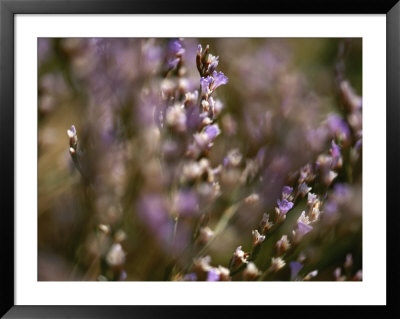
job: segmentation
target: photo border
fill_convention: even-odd
[[[0,242],[4,243],[2,248],[0,268],[2,275],[0,281],[0,315],[6,314],[7,318],[27,317],[31,318],[48,317],[112,318],[143,317],[190,316],[191,318],[203,316],[225,317],[230,313],[240,316],[256,315],[257,311],[266,315],[294,315],[302,317],[310,314],[310,309],[313,313],[323,312],[324,316],[342,316],[347,317],[365,314],[389,318],[399,314],[396,290],[400,279],[395,272],[396,245],[399,241],[399,233],[396,229],[396,213],[398,209],[394,202],[398,172],[397,165],[400,161],[400,153],[397,146],[400,129],[399,121],[400,115],[400,70],[399,66],[400,44],[400,3],[396,0],[383,2],[379,1],[281,1],[270,4],[262,3],[255,4],[250,2],[226,5],[221,1],[206,5],[199,3],[198,7],[189,2],[180,1],[142,0],[135,1],[89,0],[68,1],[64,0],[50,1],[8,1],[0,0],[1,39],[0,110],[0,178],[2,185],[2,201],[1,212],[3,229],[0,233]],[[387,62],[387,129],[386,133],[387,157],[387,237],[387,278],[381,278],[387,280],[387,306],[309,306],[305,307],[295,306],[243,306],[239,307],[225,306],[66,306],[16,306],[14,302],[15,291],[14,284],[14,224],[15,166],[14,79],[14,14],[36,14],[38,13],[53,14],[167,14],[238,13],[249,14],[306,13],[323,14],[364,13],[386,14]]]

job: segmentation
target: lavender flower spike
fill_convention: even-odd
[[[214,90],[221,85],[227,84],[228,83],[228,79],[224,74],[223,72],[219,72],[213,71],[213,75],[214,81],[212,87],[213,91]]]
[[[277,203],[281,214],[285,215],[293,206],[294,204],[291,202],[285,199],[284,198],[281,202],[278,198]]]

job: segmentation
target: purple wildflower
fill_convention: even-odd
[[[74,125],[71,125],[70,129],[68,130],[71,131],[72,135],[76,135],[76,129]],[[70,135],[69,132],[68,135]]]
[[[332,167],[336,167],[340,161],[341,160],[341,156],[340,147],[332,140],[330,152],[332,157]]]
[[[178,64],[180,60],[180,58],[175,58],[177,59],[170,59],[168,62],[168,68],[170,69],[174,69]]]
[[[211,144],[216,137],[216,136],[220,134],[220,130],[217,124],[213,124],[206,127],[203,132],[194,134],[193,136],[196,144],[191,147],[198,148],[202,150],[204,150],[210,148],[212,144]]]
[[[289,186],[284,186],[282,192],[282,197],[285,199],[287,199],[291,194],[293,190],[293,188]]]
[[[180,191],[177,195],[175,199],[175,209],[176,211],[179,215],[188,216],[195,214],[198,210],[198,199],[195,193],[196,192],[184,190],[186,191]]]
[[[169,48],[171,55],[180,56],[185,52],[185,50],[182,45],[180,40],[174,40],[169,43]]]
[[[327,120],[328,126],[332,134],[334,134],[339,138],[343,140],[347,140],[350,136],[350,130],[345,120],[338,115],[334,114],[330,114],[332,115],[329,115]]]
[[[280,212],[285,215],[293,206],[294,204],[291,202],[285,199],[282,200],[282,201],[278,199],[277,202]]]
[[[186,274],[183,278],[184,281],[196,281],[197,279],[197,275],[194,273],[188,273],[190,274]]]
[[[177,66],[180,61],[182,56],[185,51],[180,41],[178,40],[174,40],[169,43],[168,47],[169,51],[168,57],[169,56],[167,63],[169,69],[173,69]]]
[[[300,220],[297,224],[297,229],[296,234],[299,234],[300,236],[301,237],[310,232],[313,228],[312,226],[301,221]]]
[[[212,86],[214,91],[217,87],[219,87],[220,86],[228,83],[228,79],[224,74],[223,72],[219,72],[213,71],[213,75],[214,81]]]
[[[159,228],[165,223],[168,218],[168,214],[165,203],[162,197],[158,194],[145,194],[139,201],[136,208],[140,217],[154,230]]]
[[[361,139],[357,140],[357,141],[354,147],[357,151],[358,150],[361,148],[362,144],[362,139]]]
[[[214,71],[218,65],[218,57],[214,58],[213,60],[210,64],[208,68],[208,72],[210,73],[212,72],[216,72]]]
[[[214,140],[216,136],[220,134],[220,130],[217,124],[212,124],[214,125],[207,126],[204,131],[204,132],[208,137],[210,141]]]
[[[338,205],[336,201],[331,200],[327,200],[325,204],[324,205],[324,212],[329,215],[332,215],[338,211]]]
[[[311,187],[307,187],[309,186],[304,182],[303,183],[299,185],[298,189],[298,193],[303,197],[311,190]]]
[[[207,281],[219,281],[220,277],[220,275],[218,271],[216,270],[218,269],[211,268],[208,272],[207,277]]]
[[[349,186],[346,184],[340,183],[336,183],[334,187],[334,193],[335,197],[339,198],[343,198],[349,195],[350,189],[349,191]]]
[[[207,78],[202,77],[200,81],[201,86],[202,94],[206,95],[210,93],[210,89],[209,88],[212,82],[213,82],[213,78],[210,76],[205,77]]]
[[[307,203],[311,206],[313,206],[317,199],[317,195],[312,193],[308,193]]]
[[[299,272],[303,267],[303,263],[302,265],[301,263],[296,261],[297,262],[290,262],[291,276],[291,278],[292,280],[296,278]]]

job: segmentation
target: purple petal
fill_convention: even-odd
[[[197,279],[197,275],[194,273],[188,273],[190,274],[186,274],[183,278],[184,281],[196,281]]]
[[[313,228],[313,227],[307,224],[300,221],[297,223],[297,227],[299,234],[303,235],[302,236],[310,232]]]
[[[284,186],[282,192],[283,197],[287,197],[292,193],[293,189],[292,187],[288,186]]]
[[[169,43],[169,48],[171,55],[182,55],[185,51],[185,50],[182,45],[180,41],[178,40],[174,40]]]
[[[206,78],[202,77],[200,81],[202,93],[204,94],[208,94],[208,89],[213,80],[211,76],[207,76]]]
[[[208,273],[207,277],[207,281],[219,281],[220,277],[219,273],[214,269],[213,268],[209,270]]]
[[[279,209],[282,214],[286,214],[293,206],[294,204],[291,202],[284,199],[281,202],[278,198],[277,202]]]
[[[176,59],[169,60],[168,63],[168,68],[170,69],[174,69],[178,64],[180,60],[180,58],[176,58]]]
[[[218,74],[215,70],[213,73],[213,76],[214,80],[213,87],[214,90],[221,85],[227,84],[228,83],[228,79],[224,74],[223,72],[218,72]]]
[[[333,140],[331,144],[332,145],[331,150],[332,159],[332,163],[333,167],[335,167],[340,159],[341,155],[340,150],[340,148]]]
[[[331,144],[332,145],[331,150],[332,156],[335,157],[340,157],[341,153],[340,152],[340,148],[333,140]]]
[[[299,262],[290,262],[290,265],[289,263],[291,270],[291,279],[292,279],[296,278],[299,272],[303,267],[303,266],[304,265]]]
[[[332,114],[330,115],[329,115],[327,120],[329,129],[330,129],[332,133],[343,138],[347,139],[350,135],[350,130],[345,120],[338,115],[336,114]]]
[[[178,214],[180,215],[189,216],[195,214],[198,210],[198,199],[194,191],[181,191],[177,194],[176,203],[176,209]]]
[[[220,134],[220,130],[217,124],[212,124],[214,125],[207,126],[205,129],[204,133],[207,135],[208,135],[210,141],[214,140],[216,136]]]

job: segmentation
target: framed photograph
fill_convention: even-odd
[[[400,4],[395,1],[350,1],[346,6],[330,1],[317,6],[311,1],[261,4],[227,5],[217,1],[211,7],[176,1],[92,1],[1,1],[1,93],[0,120],[2,204],[1,312],[5,318],[74,317],[117,318],[175,316],[184,317],[225,316],[230,312],[243,315],[258,305],[271,314],[305,316],[311,311],[331,311],[337,316],[352,316],[367,312],[390,318],[400,313],[395,301],[394,251],[397,240],[394,196],[399,156],[397,148],[399,92]]]

